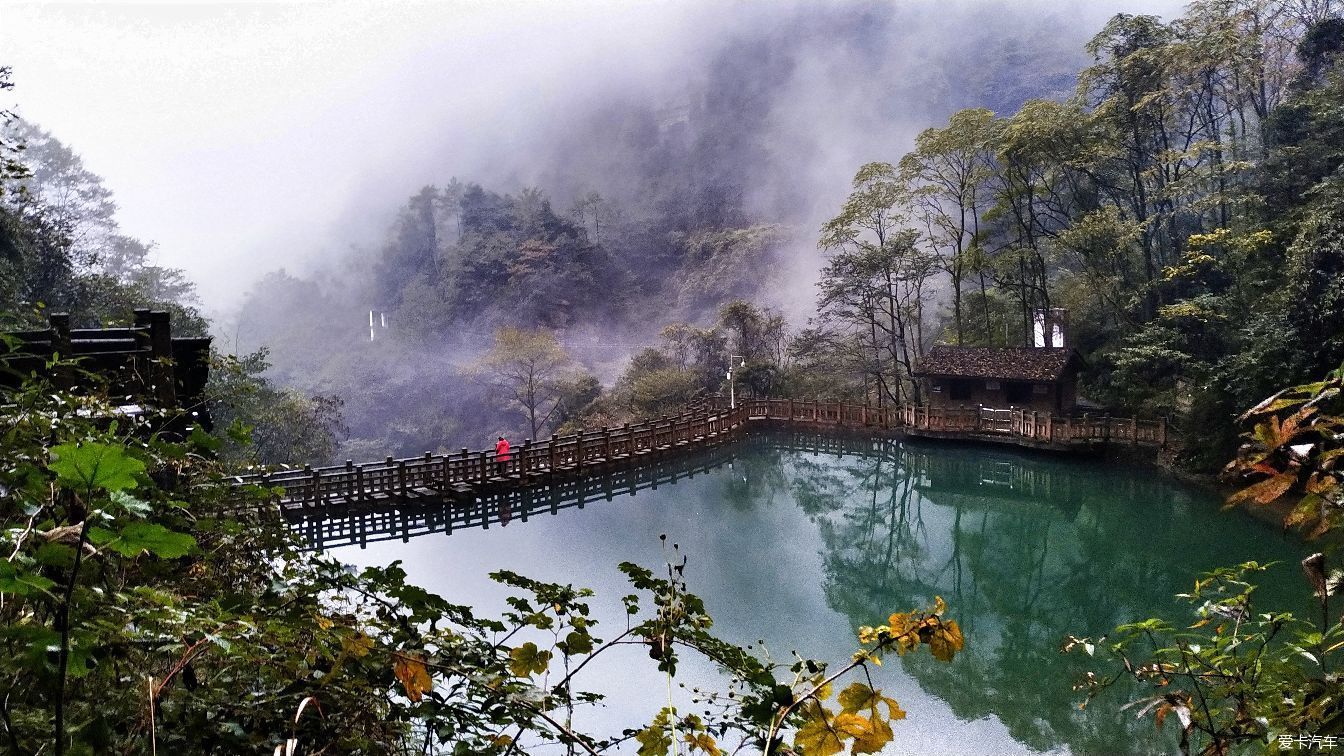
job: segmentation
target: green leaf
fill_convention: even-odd
[[[665,727],[656,723],[640,731],[635,738],[640,745],[636,756],[666,756],[672,746],[672,740]]]
[[[115,491],[109,497],[114,505],[128,513],[138,517],[147,517],[153,509],[149,503],[123,491]]]
[[[80,445],[74,444],[64,444],[52,447],[49,468],[57,474],[58,480],[62,485],[87,490],[100,489],[110,492],[133,488],[137,485],[136,476],[143,473],[145,468],[143,463],[127,454],[122,446],[91,442]]]
[[[593,649],[593,644],[591,636],[587,632],[576,630],[568,634],[564,642],[564,651],[570,655],[581,655],[591,653]]]
[[[56,585],[53,581],[43,576],[22,571],[12,563],[7,561],[0,561],[0,593],[8,593],[18,595],[27,595],[34,591],[45,592]]]
[[[99,545],[104,545],[123,556],[134,557],[145,551],[159,558],[172,559],[185,556],[195,547],[196,541],[191,535],[172,531],[157,523],[135,522],[124,527],[118,535],[101,528],[91,528],[90,533],[90,540]]]
[[[254,427],[246,424],[240,420],[236,420],[226,429],[226,433],[233,442],[241,446],[250,446],[252,442],[252,434]]]
[[[220,440],[206,432],[200,425],[194,425],[191,433],[188,438],[189,442],[198,449],[205,452],[212,452],[217,451],[220,447],[222,442]]]

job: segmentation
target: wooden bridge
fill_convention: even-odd
[[[743,443],[775,450],[836,454],[878,454],[895,442],[888,439],[854,435],[819,435],[803,431],[794,433],[769,433],[743,439],[741,443],[694,450],[685,455],[641,459],[628,466],[610,469],[600,474],[589,472],[582,476],[557,476],[530,487],[498,488],[486,495],[466,501],[423,500],[407,505],[326,509],[315,515],[300,509],[288,509],[285,515],[311,549],[319,549],[400,540],[436,533],[450,535],[457,530],[525,523],[540,515],[558,515],[562,510],[583,509],[590,503],[611,501],[618,496],[631,496],[713,471],[736,461]]]
[[[1095,448],[1112,444],[1155,447],[1166,445],[1166,422],[1102,417],[1062,418],[1029,411],[979,408],[879,407],[843,403],[773,399],[748,399],[731,408],[711,404],[700,410],[614,429],[587,430],[538,442],[526,441],[512,448],[507,459],[499,459],[493,450],[435,454],[372,463],[287,470],[236,478],[236,484],[282,489],[275,502],[289,518],[421,503],[470,504],[504,490],[535,488],[562,480],[646,465],[650,462],[714,447],[734,440],[751,430],[803,430],[825,433],[845,433],[892,438],[916,437],[995,442],[1042,449],[1065,450]]]

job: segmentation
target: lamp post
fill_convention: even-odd
[[[738,355],[730,355],[730,364],[727,373],[727,378],[730,383],[730,409],[736,409],[735,398],[735,383],[733,361],[739,361],[738,367],[745,368],[745,357]]]

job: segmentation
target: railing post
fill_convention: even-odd
[[[404,461],[399,461],[397,464],[398,483],[401,499],[407,499],[408,490],[406,472],[406,465]]]
[[[357,490],[355,500],[363,502],[366,498],[363,471],[363,464],[355,467],[355,485]]]
[[[353,493],[352,489],[355,484],[353,474],[354,465],[353,460],[347,459],[345,463],[346,479],[346,492],[347,502],[349,501]]]
[[[583,439],[583,432],[581,431],[576,434],[575,449],[575,462],[577,470],[582,470],[584,458]]]
[[[557,444],[556,437],[553,433],[548,442],[548,472],[552,472],[556,469],[557,455]]]
[[[794,411],[794,401],[791,397],[788,401],[788,419],[791,423],[795,420]]]
[[[634,433],[631,429],[631,424],[627,421],[623,426],[622,432],[625,439],[626,447],[626,456],[633,458],[635,450]]]
[[[315,508],[318,502],[318,492],[320,484],[320,472],[312,468],[311,465],[305,465],[304,469],[309,475],[309,488],[308,495],[304,497],[304,502],[305,508]]]
[[[531,455],[532,439],[528,439],[523,442],[521,454],[516,465],[518,473],[525,477],[528,473],[531,467]]]
[[[489,478],[489,469],[488,452],[480,451],[479,480],[483,483],[487,482]]]
[[[1131,445],[1138,445],[1138,436],[1137,432],[1138,426],[1137,416],[1131,419]]]
[[[603,438],[603,451],[602,455],[604,460],[609,461],[611,458],[611,451],[610,432],[608,426],[602,426],[601,430]]]

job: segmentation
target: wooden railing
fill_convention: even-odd
[[[716,445],[736,437],[752,424],[780,423],[813,430],[839,429],[859,432],[996,441],[1060,449],[1106,443],[1159,446],[1166,444],[1166,422],[1100,417],[1063,418],[1020,409],[954,408],[907,405],[880,407],[832,402],[748,398],[732,409],[711,402],[696,411],[612,429],[589,430],[538,441],[529,440],[513,447],[504,459],[493,450],[435,454],[363,464],[348,461],[342,466],[293,469],[235,478],[237,485],[257,485],[285,490],[279,502],[292,508],[317,509],[336,504],[358,504],[459,497],[474,500],[478,492],[495,488],[523,488],[561,476],[579,476],[669,454]]]

